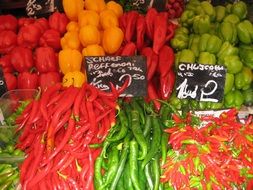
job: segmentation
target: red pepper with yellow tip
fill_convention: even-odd
[[[84,83],[86,82],[86,75],[83,73],[79,71],[72,71],[74,72],[69,72],[65,74],[62,81],[62,85],[65,87],[73,86],[76,87],[80,88],[83,84]]]

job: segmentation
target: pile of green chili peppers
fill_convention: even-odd
[[[117,116],[117,121],[116,125],[112,127],[106,139],[103,144],[101,153],[97,158],[95,162],[94,184],[96,190],[107,190],[105,189],[116,190],[118,189],[123,190],[125,189],[130,190],[147,190],[151,189],[153,190],[164,189],[163,185],[160,181],[161,169],[160,165],[165,163],[168,146],[168,134],[163,132],[163,127],[166,127],[166,122],[170,116],[172,111],[170,107],[164,104],[161,108],[160,112],[156,113],[153,108],[153,107],[145,103],[144,99],[135,98],[128,102],[124,102],[120,103],[121,110],[119,112]],[[89,146],[97,146],[96,144]]]

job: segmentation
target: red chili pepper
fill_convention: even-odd
[[[168,23],[167,32],[166,41],[168,41],[173,38],[175,33],[175,29],[177,28],[177,25],[171,22]]]
[[[155,19],[158,13],[156,9],[154,8],[149,8],[147,12],[145,17],[146,25],[147,29],[146,27],[146,33],[149,39],[152,40],[154,39],[154,27]]]
[[[61,36],[62,35],[66,32],[66,27],[69,21],[67,17],[64,13],[56,12],[55,12],[49,16],[49,25],[51,29],[54,29],[60,32]]]
[[[160,77],[164,77],[165,76],[169,73],[173,66],[175,59],[174,51],[173,50],[170,46],[166,45],[165,45],[161,47],[159,54],[159,59],[158,66],[157,68],[160,75]]]
[[[41,35],[41,33],[40,28],[33,24],[29,24],[31,25],[24,26],[21,28],[20,29],[18,33],[17,40],[18,45],[32,49],[38,46],[39,39]]]
[[[154,22],[154,28],[153,45],[153,49],[156,54],[159,54],[160,49],[162,48],[166,41],[167,27],[168,14],[166,13],[158,13],[158,15],[156,15]]]
[[[21,72],[28,71],[34,66],[33,57],[32,51],[29,49],[24,47],[18,46],[12,50],[10,54],[11,58],[11,63],[15,70],[21,73]]]
[[[137,48],[139,51],[143,48],[144,44],[144,39],[146,30],[146,26],[145,17],[143,15],[139,15],[137,19],[136,28],[137,35],[136,44]]]
[[[77,95],[74,102],[73,109],[73,117],[74,117],[76,121],[80,121],[80,106],[81,102],[83,99],[85,95],[86,85],[82,85],[82,86]]]
[[[135,44],[136,43],[131,42],[127,42],[126,45],[125,44],[120,54],[122,56],[134,56],[136,54],[137,48]]]
[[[175,82],[175,74],[173,70],[171,69],[168,74],[162,77],[161,75],[160,80],[160,90],[161,98],[165,100],[169,99],[169,98],[171,95],[173,91]]]
[[[5,30],[10,30],[14,32],[16,32],[18,27],[18,21],[16,17],[10,14],[6,14],[8,15],[0,15],[0,31]]]
[[[159,99],[158,95],[154,86],[152,82],[149,82],[148,85],[148,98],[152,101],[153,101],[155,107],[157,111],[159,111],[161,106],[161,103],[158,101],[156,100]]]
[[[127,14],[126,19],[126,24],[125,39],[126,42],[131,42],[133,39],[134,35],[136,31],[136,24],[138,16],[139,15],[137,11],[130,11],[125,14]]]
[[[60,50],[61,46],[60,41],[60,32],[56,30],[52,29],[49,29],[45,31],[42,35],[39,40],[39,45],[43,47],[51,47],[55,50],[57,51]]]
[[[88,148],[89,156],[89,173],[88,178],[86,182],[86,186],[84,188],[85,190],[89,190],[93,189],[93,180],[94,172],[94,168],[93,163],[94,165],[94,160],[92,156],[92,154],[90,148]]]
[[[10,30],[3,30],[1,31],[0,32],[0,54],[6,54],[10,52],[17,44],[17,37],[16,33]]]
[[[147,64],[147,79],[148,81],[152,79],[154,75],[158,65],[158,56],[153,52],[152,48],[148,47],[146,47],[141,50],[141,55],[142,55],[146,56],[147,60],[146,62]]]

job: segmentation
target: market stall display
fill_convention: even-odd
[[[189,0],[147,1],[62,0],[62,8],[52,12],[51,6],[49,15],[30,15],[35,17],[17,17],[10,14],[0,15],[0,94],[7,90],[34,90],[33,93],[25,93],[24,100],[18,101],[17,96],[9,96],[9,101],[15,100],[15,105],[5,104],[0,95],[0,144],[0,189],[47,189],[128,190],[217,189],[244,189],[249,190],[253,189],[253,121],[252,117],[253,89],[253,26],[246,2],[238,1],[215,5],[210,1]],[[210,84],[219,85],[214,88]]]

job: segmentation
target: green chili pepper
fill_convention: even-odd
[[[128,134],[124,139],[124,143],[122,152],[120,158],[119,162],[118,169],[115,176],[113,181],[112,182],[110,189],[111,190],[115,190],[118,182],[122,174],[125,167],[125,165],[127,160],[129,149],[129,145],[130,147],[129,143],[131,136],[131,134]]]
[[[140,118],[140,123],[143,124],[145,123],[145,118],[143,109],[139,104],[136,99],[133,99],[133,100],[130,105],[132,106],[132,109],[137,110],[139,112]]]
[[[131,111],[132,119],[132,130],[133,134],[137,141],[140,146],[141,152],[141,156],[137,159],[142,160],[146,157],[148,150],[147,143],[140,126],[140,116],[138,111],[137,110],[133,110]]]
[[[167,155],[168,144],[168,140],[169,136],[168,133],[162,133],[161,142],[161,155],[162,157],[161,161],[161,165],[165,164]]]
[[[161,135],[161,131],[158,119],[157,117],[152,117],[152,137],[151,146],[148,153],[147,154],[142,163],[142,168],[144,168],[147,163],[153,158],[158,151],[160,149],[158,148],[160,145]]]
[[[153,190],[154,184],[151,173],[150,165],[152,164],[148,163],[147,164],[144,169],[145,174],[148,184],[149,189]]]
[[[130,176],[130,165],[128,160],[126,163],[126,164],[123,175],[124,187],[128,190],[134,190],[134,189]]]
[[[94,169],[94,184],[96,189],[100,189],[100,188],[103,184],[103,177],[101,172],[102,166],[103,158],[102,156],[98,156],[96,159]]]
[[[138,159],[137,161],[138,153],[138,144],[135,140],[131,140],[130,143],[129,161],[130,167],[130,177],[134,187],[137,190],[142,190],[139,183],[138,174]]]
[[[154,186],[153,190],[159,190],[160,178],[160,171],[159,158],[159,154],[156,154],[154,157],[154,158],[151,162],[153,176]]]
[[[141,161],[138,161],[138,170],[139,180],[140,188],[142,189],[146,189],[146,185],[147,181],[145,174],[144,169],[141,168]]]

